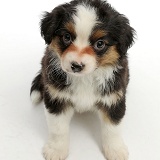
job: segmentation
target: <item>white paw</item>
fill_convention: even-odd
[[[64,148],[56,149],[55,147],[48,143],[49,144],[46,144],[43,148],[43,156],[45,159],[46,160],[65,160],[67,158],[68,154],[68,148]]]
[[[103,146],[104,155],[107,160],[128,160],[129,155],[127,147],[125,145],[117,146],[116,147],[116,143],[115,146],[111,145],[105,146]]]

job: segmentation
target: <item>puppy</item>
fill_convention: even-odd
[[[41,21],[41,34],[47,45],[45,53],[42,62],[42,67],[40,71],[33,81],[31,89],[31,98],[34,103],[37,103],[44,99],[45,107],[45,113],[49,130],[49,139],[43,149],[43,155],[46,160],[64,160],[68,156],[69,144],[69,125],[74,112],[78,112],[93,111],[97,113],[101,121],[102,135],[102,145],[105,158],[109,160],[128,160],[128,151],[118,131],[118,127],[125,113],[126,106],[125,101],[126,88],[128,83],[129,77],[127,54],[127,50],[133,44],[134,38],[134,30],[130,25],[128,20],[124,15],[120,14],[105,1],[99,0],[74,0],[69,3],[61,5],[55,8],[50,12],[46,12]]]

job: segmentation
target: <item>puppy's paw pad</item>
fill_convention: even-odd
[[[60,149],[55,149],[57,148],[50,146],[52,145],[46,144],[43,148],[43,156],[45,159],[46,160],[65,160],[67,158],[68,154],[68,150],[66,149],[62,149],[64,148]]]
[[[128,160],[129,154],[126,146],[116,147],[108,146],[103,148],[104,151],[104,155],[107,160]]]

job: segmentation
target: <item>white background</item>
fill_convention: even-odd
[[[41,149],[47,138],[47,130],[46,123],[43,111],[43,103],[38,106],[33,106],[30,101],[29,93],[31,82],[37,72],[40,68],[40,63],[45,47],[44,40],[40,37],[39,22],[43,11],[49,11],[59,4],[63,3],[64,0],[54,1],[56,0],[29,0],[25,1],[21,0],[1,0],[0,3],[0,160],[43,160],[41,153]],[[143,0],[120,0],[109,0],[116,9],[121,13],[125,14],[130,20],[131,25],[137,30],[137,39],[134,46],[129,50],[130,72],[130,82],[128,87],[127,100],[127,112],[122,124],[123,136],[130,152],[130,160],[160,160],[160,39],[160,27],[159,18],[160,12],[158,0],[147,1]],[[103,154],[101,153],[100,132],[99,122],[97,118],[89,112],[81,115],[76,115],[73,119],[71,125],[71,133],[70,154],[67,160],[104,160]]]

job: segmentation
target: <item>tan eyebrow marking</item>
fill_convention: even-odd
[[[98,30],[96,31],[91,35],[91,39],[95,39],[96,40],[107,35],[106,31],[102,30]]]
[[[72,22],[68,22],[65,24],[65,28],[72,34],[76,35],[74,24]]]

